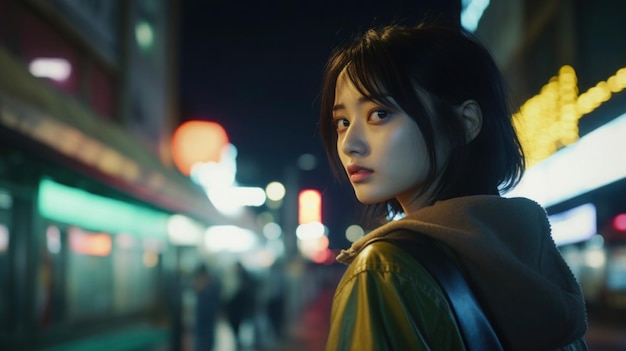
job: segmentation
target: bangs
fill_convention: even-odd
[[[369,40],[362,42],[358,46],[354,47],[346,57],[347,64],[344,68],[348,78],[354,85],[360,94],[371,100],[379,103],[388,107],[399,107],[390,98],[392,95],[397,97],[405,95],[400,87],[405,83],[409,83],[406,76],[401,75],[398,71],[397,60],[393,60],[390,52],[380,42],[376,37]]]
[[[346,68],[347,77],[355,87],[361,95],[372,101],[382,104],[389,107],[394,107],[394,105],[389,99],[390,94],[389,92],[389,88],[382,83],[380,77],[386,76],[381,72],[376,72],[370,69],[366,71],[363,67],[367,67],[367,62],[363,65],[353,60]]]

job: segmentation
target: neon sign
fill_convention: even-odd
[[[560,149],[579,140],[578,120],[583,116],[591,112],[610,99],[612,95],[621,91],[626,88],[626,67],[622,68],[605,81],[601,81],[582,94],[578,95],[577,77],[573,67],[566,65],[561,67],[557,76],[551,77],[548,83],[542,87],[540,93],[527,100],[513,116],[513,120],[523,148],[527,156],[527,166],[530,167],[547,158]]]

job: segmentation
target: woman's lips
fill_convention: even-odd
[[[373,170],[363,167],[355,165],[351,165],[347,167],[347,171],[351,182],[354,183],[358,183],[363,182],[370,178],[374,172]]]

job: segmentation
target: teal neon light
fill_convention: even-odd
[[[162,212],[97,195],[57,183],[45,178],[40,181],[38,197],[38,208],[42,216],[49,219],[78,226],[84,229],[107,232],[112,234],[127,233],[140,237],[167,239],[167,223],[170,215]]]

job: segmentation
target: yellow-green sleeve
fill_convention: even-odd
[[[330,331],[327,342],[326,351],[437,350],[464,350],[463,343],[451,310],[437,284],[421,265],[392,244],[384,242],[371,244],[348,268],[336,291],[331,312]],[[394,256],[393,260],[387,259]]]

